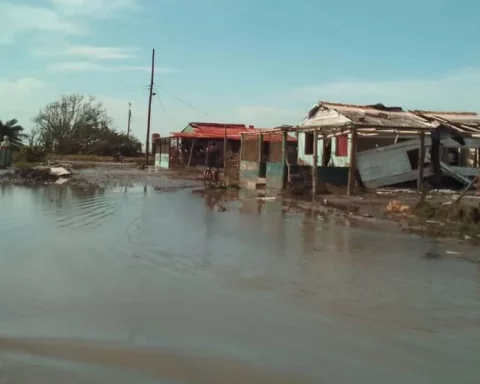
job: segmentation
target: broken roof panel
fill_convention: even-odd
[[[429,120],[434,120],[457,126],[457,127],[467,129],[473,131],[480,131],[480,115],[474,112],[455,112],[433,111],[429,111],[415,110],[411,112],[417,115],[425,118]]]
[[[361,105],[345,104],[326,102],[319,102],[315,107],[310,110],[306,119],[302,122],[301,126],[309,126],[336,125],[340,126],[349,124],[353,124],[363,127],[371,127],[380,128],[382,127],[430,129],[431,127],[428,122],[418,116],[399,107],[386,107],[382,104],[370,105]]]

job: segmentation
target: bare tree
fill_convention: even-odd
[[[37,127],[39,137],[45,147],[49,150],[55,149],[59,153],[72,152],[76,152],[84,148],[88,148],[95,140],[96,133],[101,129],[106,128],[110,125],[112,121],[101,102],[97,102],[93,95],[86,99],[83,95],[77,94],[71,95],[62,95],[61,100],[49,104],[36,115],[33,120]]]

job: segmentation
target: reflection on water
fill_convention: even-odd
[[[77,360],[78,382],[101,382],[95,364],[66,355],[86,341],[114,342],[133,359],[143,353],[141,348],[153,348],[165,358],[166,351],[197,356],[196,361],[209,357],[209,369],[221,371],[226,359],[238,362],[241,370],[252,374],[245,382],[256,382],[258,366],[268,369],[271,381],[275,372],[289,371],[297,377],[328,383],[425,383],[478,382],[480,295],[479,271],[477,266],[446,255],[447,250],[468,254],[479,250],[464,246],[444,244],[399,233],[374,232],[337,219],[321,217],[313,210],[298,214],[286,211],[281,201],[260,198],[237,191],[205,193],[199,190],[150,188],[74,189],[66,187],[23,188],[2,185],[0,189],[0,333],[18,347],[20,338],[66,339],[74,340],[68,350],[59,351],[49,344],[23,346],[17,355],[4,346],[0,361],[10,361],[9,379],[14,381],[18,366],[28,374],[53,378],[74,370],[71,365]],[[59,368],[42,361],[34,364],[21,353],[35,350],[45,358],[71,359]],[[153,373],[139,362],[130,367],[146,380]],[[123,382],[113,379],[123,376],[107,369],[112,374],[102,382]],[[108,364],[122,365],[116,352]],[[215,382],[204,377],[193,382]]]

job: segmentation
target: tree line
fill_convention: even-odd
[[[14,119],[4,122],[0,121],[0,137],[9,136],[12,148],[16,150],[28,148],[42,151],[47,153],[64,154],[79,154],[103,156],[110,156],[119,152],[126,156],[137,156],[141,153],[142,147],[141,142],[133,135],[115,131],[112,127],[112,121],[102,103],[97,101],[93,96],[87,97],[77,94],[63,95],[60,100],[50,103],[40,110],[33,119],[35,125],[30,134],[26,134],[23,127]]]

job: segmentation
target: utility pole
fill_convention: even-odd
[[[150,84],[149,97],[148,111],[147,130],[146,142],[145,163],[145,169],[148,165],[149,156],[150,136],[151,113],[151,108],[153,93],[154,76],[155,56],[155,49],[153,49],[152,52],[151,76]]]
[[[128,118],[127,133],[127,137],[129,137],[131,125],[131,115],[132,117],[131,107],[132,105],[130,101],[128,104],[129,108],[128,113]]]

